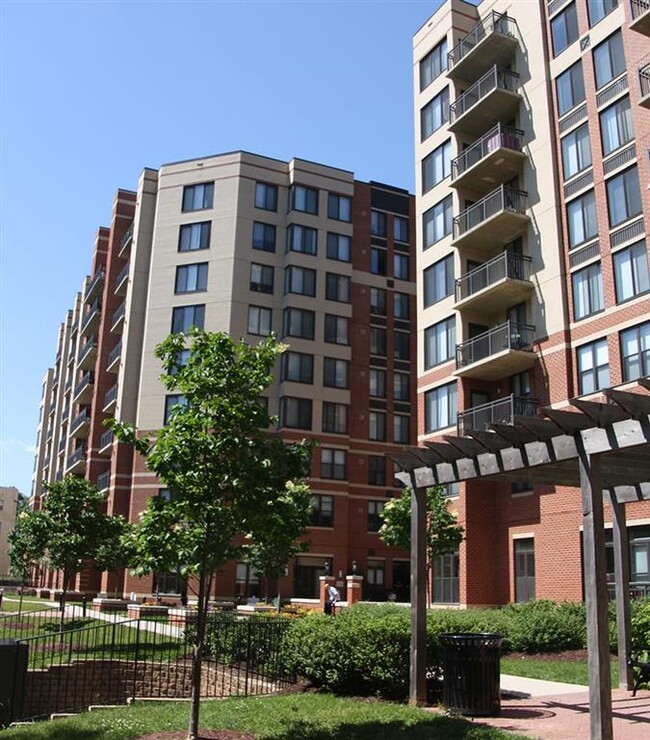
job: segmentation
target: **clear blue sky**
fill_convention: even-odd
[[[414,189],[411,37],[436,9],[440,0],[247,2],[39,2],[0,0],[0,187],[0,485],[14,485],[27,495],[30,491],[41,379],[54,360],[58,327],[90,267],[94,235],[99,226],[109,224],[112,200],[116,188],[136,189],[141,168],[240,148],[285,160],[295,156],[352,170],[358,179],[375,180]]]

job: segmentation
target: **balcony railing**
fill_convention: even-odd
[[[120,357],[122,346],[121,340],[111,351],[108,356],[107,367],[109,367]]]
[[[448,69],[451,70],[482,41],[488,36],[493,33],[498,33],[515,37],[517,33],[517,27],[515,21],[507,15],[493,11],[485,17],[460,41],[455,46],[448,54]]]
[[[646,65],[646,66],[639,70],[639,81],[641,96],[642,99],[650,95],[650,64]]]
[[[456,346],[456,368],[459,369],[480,361],[507,350],[516,350],[525,351],[531,349],[534,341],[535,326],[520,324],[508,320],[503,324],[482,333]]]
[[[500,123],[471,145],[458,157],[451,162],[452,182],[465,172],[493,152],[501,148],[505,148],[520,152],[523,144],[523,131]]]
[[[87,340],[79,349],[77,356],[77,362],[80,363],[86,358],[88,354],[97,348],[97,338],[96,334],[92,334]]]
[[[99,299],[96,299],[93,303],[88,311],[85,315],[83,321],[81,325],[81,332],[83,333],[87,326],[91,323],[94,318],[98,317],[101,307],[101,303]]]
[[[629,582],[629,595],[630,599],[641,599],[650,597],[650,583],[645,581],[641,582]],[[610,582],[608,585],[608,597],[612,602],[616,597],[616,591],[614,583]]]
[[[519,75],[514,72],[494,66],[473,85],[450,105],[450,124],[454,123],[471,108],[496,89],[512,92],[517,92],[519,85]]]
[[[67,443],[67,439],[63,439],[59,442],[58,449],[58,453],[60,453],[64,451],[66,447]]]
[[[453,219],[453,238],[456,239],[500,212],[507,211],[524,215],[527,208],[527,192],[503,185],[496,189],[461,213]]]
[[[90,413],[87,409],[83,409],[72,421],[70,427],[70,434],[72,434],[84,424],[90,421]]]
[[[124,317],[125,313],[125,302],[121,302],[123,303],[117,308],[112,317],[111,323],[111,327],[113,327]]]
[[[91,278],[88,284],[85,294],[85,300],[89,300],[93,295],[100,284],[104,281],[105,275],[105,271],[103,267],[100,267],[94,274]]]
[[[129,275],[129,268],[130,266],[128,261],[117,275],[115,286],[116,284],[116,290]]]
[[[110,471],[106,471],[98,476],[96,483],[98,491],[103,491],[109,488],[111,474]]]
[[[94,372],[90,371],[91,372],[86,373],[76,385],[74,389],[74,397],[76,397],[88,386],[94,383]]]
[[[462,435],[471,430],[476,431],[489,430],[490,425],[499,423],[504,424],[511,424],[516,416],[532,416],[536,414],[539,402],[535,399],[513,395],[498,400],[479,405],[458,413],[458,434]]]
[[[110,388],[106,393],[104,399],[104,408],[105,408],[115,401],[117,398],[118,389],[118,385],[116,384]]]
[[[80,447],[75,450],[68,458],[67,463],[67,467],[69,468],[81,461],[85,459],[86,451],[85,447]]]
[[[527,256],[504,251],[500,255],[470,271],[456,280],[456,302],[460,301],[506,278],[521,280],[530,280],[530,272],[531,258]]]
[[[99,449],[102,450],[112,444],[114,438],[114,434],[112,430],[108,430],[101,435],[100,440]]]
[[[129,245],[133,237],[133,233],[134,227],[132,222],[124,234],[121,240],[120,245],[120,254]]]

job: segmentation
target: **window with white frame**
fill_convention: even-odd
[[[425,432],[428,433],[455,425],[457,416],[457,394],[456,383],[454,382],[430,390],[425,393]]]
[[[594,194],[593,190],[570,202],[567,206],[568,231],[569,235],[569,248],[571,249],[598,235],[598,228],[596,216],[596,210]]]
[[[610,227],[613,227],[638,215],[642,212],[642,204],[637,167],[635,165],[606,181],[609,221]]]
[[[580,394],[589,394],[609,386],[610,380],[607,339],[604,338],[577,348],[577,357],[579,388]]]
[[[626,65],[625,61],[621,31],[618,30],[604,41],[594,48],[593,53],[593,57],[596,88],[599,89],[615,78],[622,74],[625,70]]]
[[[554,57],[560,53],[577,39],[579,34],[576,4],[573,2],[554,17],[551,21],[551,30],[553,50]]]
[[[558,114],[562,116],[585,100],[585,91],[582,64],[580,59],[556,78],[556,90],[558,105]]]
[[[622,250],[618,251],[613,255],[616,295],[617,304],[647,292],[650,290],[650,277],[647,250],[645,241],[640,241]]]
[[[626,96],[604,110],[599,114],[602,146],[604,156],[609,154],[633,139],[634,135],[629,96]]]
[[[650,322],[646,322],[620,332],[623,378],[624,382],[635,380],[641,377],[646,377],[650,375]]]
[[[574,316],[576,320],[580,320],[604,309],[604,300],[601,265],[599,261],[583,269],[577,271],[572,274]]]
[[[618,0],[587,0],[588,14],[590,27],[592,27],[612,11],[618,6]]]
[[[561,140],[564,179],[567,180],[579,172],[591,166],[592,162],[588,124],[585,123],[570,133]]]

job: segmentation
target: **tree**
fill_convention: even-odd
[[[236,342],[224,333],[210,333],[194,329],[190,335],[172,334],[157,347],[154,354],[162,361],[164,372],[160,379],[165,389],[179,396],[166,425],[151,436],[139,435],[134,426],[114,421],[107,422],[119,440],[133,444],[148,466],[170,490],[170,496],[152,498],[134,530],[132,541],[136,571],[142,574],[157,570],[179,570],[184,577],[194,576],[198,584],[198,615],[193,651],[192,688],[188,736],[192,740],[198,737],[200,683],[208,601],[215,572],[228,561],[243,554],[243,538],[236,536],[249,534],[253,540],[266,541],[268,509],[277,510],[280,493],[286,490],[287,481],[299,482],[308,475],[311,443],[304,441],[287,444],[269,429],[273,421],[261,396],[273,380],[273,368],[278,355],[286,348],[271,337],[252,347],[242,340]]]
[[[45,553],[47,537],[47,520],[40,511],[32,511],[21,506],[14,527],[8,534],[10,569],[13,574],[21,578],[21,585],[19,603],[19,614],[22,610],[23,591],[25,582],[29,580],[32,570],[38,566]]]

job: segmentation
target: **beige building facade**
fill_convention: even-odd
[[[8,538],[9,532],[13,529],[15,522],[18,501],[20,494],[17,488],[12,486],[8,487],[3,487],[0,487],[0,577],[9,574],[10,568],[10,561],[8,549]]]

